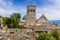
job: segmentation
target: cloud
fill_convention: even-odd
[[[9,15],[13,12],[14,12],[12,6],[13,4],[9,1],[10,2],[6,2],[5,0],[0,0],[0,15],[4,16],[8,16]]]
[[[22,16],[24,15],[22,13],[25,13],[25,8],[20,7],[19,9],[15,8],[13,3],[11,1],[13,0],[9,1],[5,0],[0,0],[0,15],[3,16],[8,16],[8,18],[11,14],[16,12],[17,13],[21,13]],[[17,7],[18,7],[18,6],[17,5]]]
[[[41,7],[37,7],[37,18],[38,18],[43,14],[50,20],[60,20],[60,0],[50,0],[48,0],[52,2],[53,1],[54,5],[46,6],[42,8]]]
[[[60,10],[58,10],[50,8],[39,8],[41,9],[36,9],[41,11],[37,11],[37,18],[38,18],[43,14],[50,20],[60,20]]]
[[[26,9],[27,11],[26,6],[31,4],[35,5],[36,3],[37,9],[36,15],[38,15],[35,17],[39,18],[42,14],[46,14],[44,15],[50,20],[60,20],[60,0],[42,0],[44,1],[37,0],[39,1],[35,0],[36,1],[32,0],[34,1],[29,0],[23,1],[26,2],[21,5],[17,6],[15,4],[14,5],[12,1],[15,1],[13,0],[8,0],[10,1],[4,0],[0,0],[0,15],[5,16],[9,16],[13,13],[15,12],[18,13],[16,12],[21,13],[22,18],[26,13]],[[28,2],[27,3],[27,1],[28,1]],[[17,1],[17,3],[18,3],[18,2]],[[43,3],[40,3],[41,2]],[[43,5],[42,6],[42,4],[43,4]],[[24,5],[24,6],[23,7],[23,5]]]
[[[8,2],[4,0],[0,0],[0,9],[1,7],[8,8],[12,8],[13,5],[11,1],[8,1]]]

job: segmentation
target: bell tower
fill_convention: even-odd
[[[30,6],[27,6],[27,14],[26,25],[28,28],[32,28],[30,27],[34,26],[36,18],[36,6],[32,5],[28,5]]]

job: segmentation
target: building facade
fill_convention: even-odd
[[[51,32],[51,31],[56,29],[60,31],[60,25],[59,25],[55,23],[53,23],[51,24],[47,18],[46,18],[44,14],[42,14],[42,16],[38,19],[36,19],[36,6],[32,5],[30,5],[27,7],[27,11],[26,18],[24,20],[28,23],[22,22],[29,26],[26,27],[28,28],[32,27],[31,28],[34,29],[35,36],[38,36],[39,33],[44,31],[44,32],[48,33]],[[32,26],[32,25],[33,25],[34,26]]]
[[[58,25],[55,23],[51,24],[47,18],[46,18],[44,14],[38,19],[36,19],[36,6],[32,5],[28,5],[30,6],[27,6],[27,12],[25,16],[24,15],[23,19],[19,25],[23,25],[27,28],[23,29],[8,29],[10,28],[3,29],[5,28],[0,29],[0,40],[35,40],[35,37],[37,37],[39,33],[44,31],[44,33],[45,31],[48,35],[50,31],[51,32],[53,30],[58,29],[56,30],[60,31],[60,25]],[[2,23],[3,22],[0,22],[0,27]]]

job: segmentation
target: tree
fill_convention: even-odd
[[[9,28],[24,28],[24,26],[23,25],[19,25],[21,16],[20,13],[14,13],[9,17],[3,17],[3,25],[8,27]]]
[[[6,27],[11,28],[13,25],[11,18],[5,17],[4,16],[3,20],[2,24],[3,22],[3,26],[8,26]]]
[[[52,36],[48,35],[44,32],[43,32],[39,34],[36,40],[57,40]]]
[[[59,35],[60,35],[58,31],[57,30],[53,30],[51,33],[51,35],[55,38],[57,39],[55,40],[59,40]]]
[[[2,18],[3,22],[2,21],[3,26],[7,26],[6,22],[7,22],[8,17],[4,17]]]
[[[2,18],[1,14],[0,17],[1,18]]]
[[[48,36],[47,34],[46,40],[55,40],[57,39],[52,36]]]
[[[20,13],[14,13],[11,15],[11,19],[13,23],[13,25],[16,29],[19,25],[20,20],[21,16]]]
[[[46,34],[47,33],[43,32],[39,34],[37,38],[37,40],[46,40]]]
[[[19,14],[21,13],[13,13],[11,16],[12,20],[16,20],[14,21],[20,22],[21,15]]]

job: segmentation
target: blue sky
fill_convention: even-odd
[[[26,7],[29,5],[36,5],[36,18],[38,18],[43,14],[50,20],[60,20],[60,0],[0,0],[0,15],[5,16],[10,16],[12,14],[16,12],[17,13],[21,13],[22,18],[26,13],[26,9],[27,11]]]

